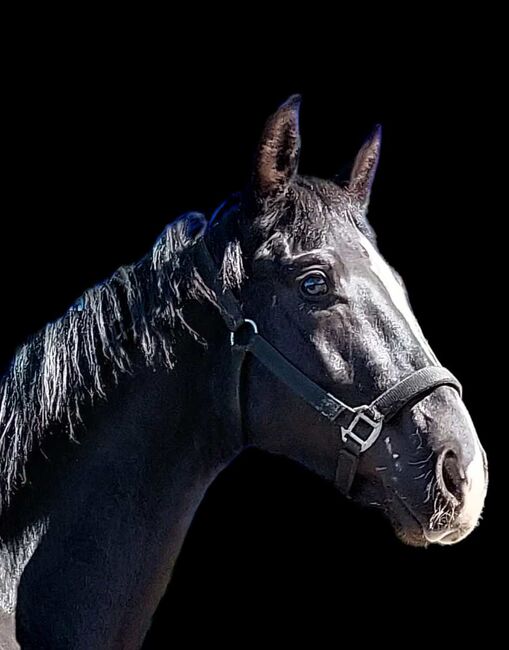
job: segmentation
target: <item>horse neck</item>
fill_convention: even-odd
[[[53,475],[52,501],[41,514],[46,528],[21,579],[18,591],[18,617],[31,623],[22,633],[28,638],[63,638],[73,647],[137,647],[150,623],[150,619],[166,587],[189,525],[208,487],[218,474],[240,451],[240,439],[228,420],[228,409],[224,410],[218,375],[222,373],[222,343],[216,344],[212,330],[207,349],[189,339],[182,343],[176,356],[181,359],[173,371],[144,369],[131,377],[125,377],[103,402],[91,409],[79,445],[68,442],[64,461]],[[45,594],[44,603],[40,603],[40,592]],[[40,612],[34,621],[33,610]]]

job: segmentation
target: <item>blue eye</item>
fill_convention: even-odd
[[[300,283],[300,292],[306,297],[318,297],[328,293],[329,289],[327,278],[323,273],[317,272],[316,271],[306,276]]]

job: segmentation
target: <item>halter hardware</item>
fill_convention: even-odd
[[[360,453],[364,452],[374,444],[380,435],[384,421],[384,417],[379,413],[374,412],[369,406],[364,405],[351,409],[353,416],[351,423],[346,428],[341,425],[341,438],[343,442],[347,442],[348,438],[352,440],[360,446]],[[364,438],[360,431],[356,431],[360,424],[363,429],[368,428],[368,435]]]
[[[247,344],[236,340],[237,335],[241,334],[245,328],[244,325],[250,325],[249,329],[252,329],[251,333],[247,332],[244,333],[248,336],[258,335],[258,328],[256,322],[250,319],[246,318],[240,326],[234,331],[230,331],[230,343],[232,347],[237,346],[244,346]]]

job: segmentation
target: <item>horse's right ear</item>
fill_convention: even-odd
[[[360,203],[366,209],[369,202],[371,190],[379,160],[381,143],[381,125],[377,125],[368,139],[358,153],[354,163],[350,178],[349,187]]]
[[[301,99],[299,95],[293,95],[269,118],[265,126],[255,159],[255,166],[252,179],[254,192],[261,198],[276,196],[284,191],[297,172],[300,149],[299,114],[300,103]]]

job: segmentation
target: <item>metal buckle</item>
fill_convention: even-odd
[[[349,410],[353,411],[355,415],[347,428],[341,427],[341,437],[344,443],[349,437],[360,446],[360,453],[364,452],[372,446],[379,436],[383,426],[384,417],[368,406],[364,405]],[[367,438],[363,438],[354,430],[360,421],[365,423],[372,429]],[[365,413],[366,410],[370,410],[370,412],[375,414],[376,420]]]
[[[241,324],[235,331],[230,333],[230,342],[232,347],[236,345],[243,345],[235,341],[235,337],[240,331],[244,325],[249,324],[253,330],[252,334],[258,334],[258,328],[256,323],[253,320],[245,318]]]

